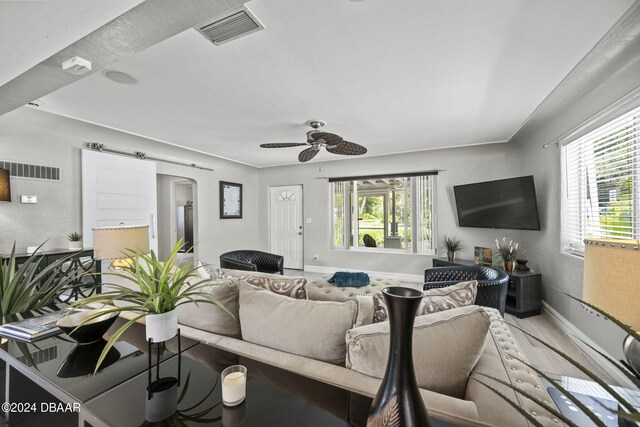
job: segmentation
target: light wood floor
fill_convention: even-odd
[[[523,319],[508,314],[504,317],[509,324],[514,325],[543,340],[557,349],[565,353],[597,375],[606,380],[610,384],[617,384],[615,380],[583,351],[544,314]],[[512,331],[531,364],[553,378],[558,379],[564,376],[585,379],[588,377],[563,358],[517,329],[512,327]],[[292,270],[285,270],[285,275],[303,276],[309,279],[318,277],[323,274]]]

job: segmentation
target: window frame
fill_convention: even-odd
[[[584,257],[584,239],[591,238],[628,239],[633,240],[640,239],[640,96],[632,103],[626,101],[612,106],[569,135],[558,140],[561,150],[560,166],[561,180],[561,204],[560,211],[561,219],[560,248],[562,253]],[[598,180],[615,178],[615,168],[609,167],[598,177],[596,165],[603,159],[597,159],[598,155],[615,154],[619,156],[625,148],[619,146],[628,140],[618,135],[624,131],[627,119],[630,123],[630,156],[628,161],[631,166],[629,172],[626,176],[631,177],[630,225],[628,229],[632,237],[620,237],[613,226],[601,225],[602,211],[611,208],[598,200],[588,199],[586,194],[592,193],[598,194]],[[588,208],[597,212],[596,225],[589,227],[584,211],[590,203]],[[602,152],[598,152],[602,145],[609,138],[618,138],[612,145],[614,148],[607,148]],[[578,199],[573,201],[571,191],[579,191]],[[577,172],[570,176],[570,164]],[[592,160],[589,149],[589,144],[594,154]],[[596,182],[590,182],[589,177],[594,177]],[[625,158],[616,159],[616,162],[622,162]],[[577,203],[577,208],[569,206]],[[577,158],[568,158],[572,155]]]
[[[401,174],[358,177],[330,180],[329,184],[329,206],[330,216],[329,220],[330,236],[329,250],[342,250],[415,255],[430,255],[435,256],[437,252],[437,247],[434,236],[436,236],[437,220],[436,200],[437,196],[437,172]],[[359,238],[351,239],[351,232],[353,228],[353,236],[359,236],[359,221],[355,220],[353,209],[349,209],[349,206],[358,210],[358,203],[352,203],[358,198],[357,181],[366,179],[389,178],[406,179],[410,184],[409,203],[405,200],[405,206],[411,210],[410,221],[405,221],[404,228],[411,228],[411,243],[408,248],[371,248],[359,245]],[[417,201],[415,196],[417,189],[416,181],[421,177],[429,177],[429,188],[430,230],[431,234],[430,247],[423,252],[418,252],[418,228]],[[335,196],[336,182],[343,182],[343,214],[344,222],[342,244],[337,246],[335,236],[335,213],[337,208]],[[388,226],[386,222],[388,213],[385,206],[384,216],[385,220],[384,234],[386,235]],[[389,194],[385,194],[385,199]]]

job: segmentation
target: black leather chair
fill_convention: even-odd
[[[219,258],[221,268],[251,271],[255,271],[283,275],[284,269],[284,260],[283,256],[255,250],[237,250],[221,254]]]
[[[366,234],[363,236],[363,240],[365,247],[377,247],[377,245],[376,241],[371,235],[367,234]]]
[[[463,281],[478,280],[477,294],[475,304],[490,307],[497,308],[502,316],[504,315],[509,277],[505,271],[499,270],[491,267],[481,266],[453,266],[449,267],[440,267],[425,269],[425,277],[424,290],[435,288],[440,288],[456,284]]]

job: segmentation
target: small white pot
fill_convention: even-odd
[[[83,245],[81,241],[70,241],[68,246],[69,250],[81,250],[83,249]]]
[[[152,314],[145,316],[146,326],[146,340],[150,339],[154,342],[161,342],[166,341],[173,337],[177,334],[177,310],[175,309],[166,313],[156,314]]]

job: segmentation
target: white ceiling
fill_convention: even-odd
[[[520,128],[527,118],[626,11],[634,0],[423,0],[350,2],[346,0],[253,0],[247,4],[267,29],[216,48],[193,29],[184,32],[121,62],[116,68],[136,78],[138,85],[119,85],[97,73],[46,96],[42,109],[257,166],[297,163],[298,148],[262,150],[258,145],[265,142],[304,142],[306,119],[320,119],[329,122],[325,130],[342,135],[345,139],[365,145],[373,155],[506,141]],[[320,161],[341,158],[323,151],[315,158]]]
[[[0,1],[0,56],[2,63],[0,70],[0,86],[11,80],[52,55],[68,46],[142,2],[144,0],[49,0],[47,1]]]

